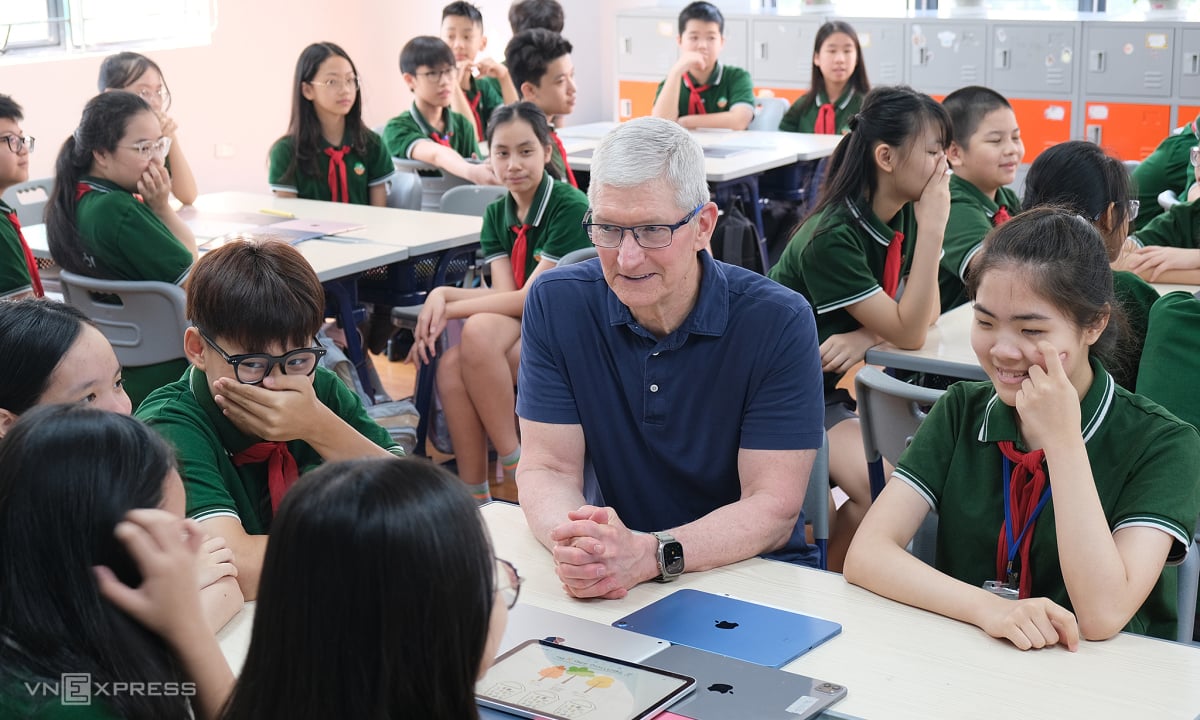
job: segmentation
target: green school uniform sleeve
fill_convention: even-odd
[[[1154,287],[1135,274],[1127,271],[1117,271],[1113,275],[1115,297],[1125,314],[1129,334],[1121,343],[1122,355],[1119,362],[1113,362],[1110,371],[1118,385],[1132,392],[1138,391],[1136,385],[1138,364],[1144,352],[1143,348],[1152,307],[1160,297]]]
[[[0,299],[27,292],[32,291],[32,282],[23,248],[15,228],[6,216],[7,207],[0,204]]]
[[[815,104],[809,105],[807,112],[803,106],[808,94],[805,94],[791,105],[782,118],[779,127],[780,131],[803,133],[812,133],[815,126]]]
[[[725,66],[726,77],[722,79],[728,84],[726,95],[728,102],[726,109],[730,109],[739,104],[747,104],[753,109],[755,102],[752,79],[750,73],[743,68],[732,66]]]
[[[853,225],[837,223],[820,227],[800,258],[800,270],[812,304],[819,318],[821,314],[846,307],[862,301],[882,290],[879,280],[863,253],[862,241]]]
[[[382,138],[372,131],[368,131],[367,142],[367,158],[368,188],[385,182],[395,174],[395,168],[391,156]]]
[[[283,137],[276,141],[272,146],[269,153],[269,164],[268,181],[270,190],[293,193],[298,193],[298,189],[294,169],[290,167],[294,157],[292,140],[288,137]]]
[[[587,195],[566,183],[554,182],[551,187],[552,196],[550,205],[539,229],[539,235],[534,251],[534,258],[538,260],[547,259],[557,261],[569,252],[590,246],[591,242],[581,224],[588,208]]]
[[[1195,426],[1200,426],[1200,382],[1181,381],[1182,378],[1196,378],[1200,374],[1200,301],[1191,293],[1173,292],[1162,296],[1152,307],[1149,316],[1144,348],[1138,370],[1137,383],[1138,393],[1158,403],[1181,419]]]
[[[505,222],[507,210],[506,205],[509,201],[509,195],[505,195],[489,204],[485,209],[480,235],[481,248],[486,264],[501,256],[507,256],[511,247],[511,241],[508,236],[509,231]]]
[[[1132,173],[1132,181],[1141,204],[1141,210],[1134,222],[1134,230],[1139,231],[1164,212],[1157,201],[1158,195],[1165,190],[1173,190],[1181,197],[1194,182],[1194,174],[1190,165],[1190,148],[1200,144],[1200,142],[1188,126],[1180,135],[1171,135],[1162,140],[1153,153],[1139,163]]]
[[[1152,245],[1191,249],[1200,248],[1200,200],[1181,202],[1155,217],[1134,233],[1135,240],[1143,246]]]
[[[414,143],[423,139],[430,139],[423,132],[411,115],[406,111],[388,121],[385,127],[383,137],[390,156],[407,159],[411,159],[411,148]]]
[[[479,157],[479,147],[477,137],[470,119],[463,115],[449,110],[450,123],[452,131],[451,146],[461,156],[468,159]]]
[[[76,207],[76,223],[84,245],[99,275],[125,280],[144,280],[178,283],[185,277],[193,261],[192,254],[173,234],[154,212],[128,192],[119,189],[106,192],[95,190],[84,195]]]

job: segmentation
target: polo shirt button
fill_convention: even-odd
[[[658,392],[659,388],[660,387],[656,384],[651,384],[649,390],[654,393]]]

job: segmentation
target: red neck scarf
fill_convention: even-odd
[[[556,132],[551,131],[551,136],[563,162],[566,174],[566,179],[573,187],[578,188],[576,179],[567,159],[567,154],[563,145]]]
[[[299,476],[298,466],[285,442],[276,442],[264,441],[253,445],[233,456],[233,463],[239,465],[268,462],[268,485],[273,511],[276,511],[286,491],[295,483]]]
[[[477,139],[482,142],[485,138],[484,125],[478,110],[483,92],[477,90],[473,98],[469,100],[469,106],[474,118],[477,131]]]
[[[528,247],[527,231],[533,226],[526,224],[511,226],[510,230],[517,234],[510,255],[514,279],[517,289],[524,287],[525,279]]]
[[[902,262],[902,253],[904,234],[896,230],[887,248],[883,277],[883,289],[890,297],[895,298],[899,285],[899,281]]]
[[[684,72],[683,80],[689,91],[688,110],[687,114],[692,115],[701,115],[707,113],[701,93],[708,90],[711,86],[707,84],[696,86],[688,73]]]
[[[348,195],[348,189],[347,172],[344,157],[350,150],[349,146],[343,146],[339,148],[325,148],[324,153],[330,157],[328,177],[328,182],[332,201],[346,203],[350,202]]]
[[[831,103],[825,103],[819,107],[814,129],[814,133],[819,134],[836,134],[836,115],[834,107]]]
[[[1000,205],[998,209],[994,214],[992,220],[993,227],[999,226],[1011,219],[1011,216],[1006,206]]]
[[[1011,508],[1011,528],[1016,537],[1010,534],[1008,512],[1000,530],[997,547],[996,574],[999,581],[1006,582],[1010,580],[1009,547],[1011,543],[1019,543],[1019,599],[1031,597],[1032,573],[1030,569],[1029,558],[1034,523],[1044,504],[1043,494],[1048,487],[1048,479],[1044,467],[1045,454],[1043,450],[1020,453],[1011,441],[1001,441],[997,443],[1004,456],[1015,464],[1009,480],[1006,506]]]
[[[23,235],[16,211],[7,213],[7,217],[9,221],[13,226],[15,230],[24,255],[31,280],[31,284],[36,297],[44,297],[44,292],[37,266],[36,260],[33,255]]]

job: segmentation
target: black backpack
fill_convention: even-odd
[[[764,273],[761,251],[761,239],[756,225],[744,213],[741,200],[736,198],[722,213],[719,218],[711,240],[712,253],[714,258],[723,262],[744,267],[760,274]]]

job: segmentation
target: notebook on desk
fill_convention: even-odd
[[[681,645],[673,645],[647,659],[644,664],[696,678],[696,691],[674,704],[656,720],[682,718],[689,720],[809,720],[847,695],[845,686],[737,660]]]
[[[840,624],[802,614],[719,595],[683,588],[613,623],[614,627],[632,631],[680,644],[761,665],[778,668],[812,648],[841,632]]]
[[[291,231],[309,233],[315,233],[319,236],[325,236],[336,235],[363,228],[363,225],[349,222],[296,218],[274,223],[264,228],[273,231]]]

